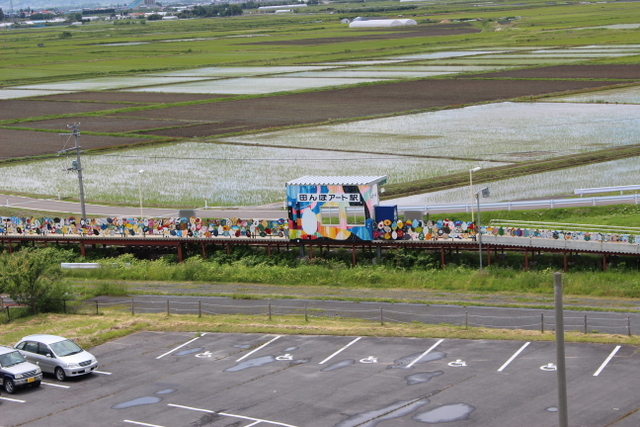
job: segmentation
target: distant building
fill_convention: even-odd
[[[127,6],[127,9],[133,9],[155,7],[159,7],[157,6],[156,5],[155,0],[134,0],[132,3]]]

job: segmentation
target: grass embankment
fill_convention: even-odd
[[[462,326],[411,324],[388,324],[382,325],[362,320],[312,318],[306,323],[303,316],[282,316],[267,320],[262,316],[219,315],[198,317],[194,315],[137,314],[133,317],[129,314],[113,311],[94,316],[84,315],[67,315],[47,314],[20,319],[5,325],[0,325],[0,342],[7,345],[14,344],[26,335],[37,333],[47,333],[65,336],[85,347],[92,347],[140,331],[171,331],[194,332],[194,336],[202,332],[225,333],[258,333],[281,334],[400,337],[466,339],[548,341],[555,340],[555,335],[551,332],[473,328],[466,329]],[[576,332],[565,332],[565,341],[571,342],[609,343],[635,345],[640,345],[640,336],[611,335],[607,334],[584,334]]]

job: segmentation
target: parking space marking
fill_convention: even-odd
[[[108,372],[101,371],[95,370],[92,372],[95,373],[105,375],[112,375],[112,373]]]
[[[153,427],[163,427],[163,426],[152,424],[140,422],[138,422],[130,420],[123,420],[123,422],[133,424],[144,426]]]
[[[175,404],[168,404],[168,406],[196,411],[226,416],[243,419],[255,422],[250,425],[254,425],[258,423],[266,423],[279,426],[286,427],[297,427],[297,426],[280,422],[257,418],[222,412],[217,412],[212,410],[204,409]]]
[[[42,381],[41,384],[44,385],[55,387],[63,388],[68,389],[70,388],[70,386],[58,384],[46,382]]]
[[[441,339],[433,345],[427,350],[418,357],[411,362],[406,366],[407,369],[412,367],[412,366],[438,346],[438,345],[444,341],[444,339]]]
[[[358,337],[352,341],[345,346],[340,349],[319,363],[320,366],[335,356],[340,353],[353,344],[362,338],[363,337]]]
[[[22,403],[26,403],[26,401],[17,399],[2,397],[0,397],[0,400],[10,401],[13,402]]]
[[[599,375],[602,371],[615,355],[621,347],[622,346],[616,346],[615,348],[607,358],[593,375],[595,377]]]
[[[497,371],[497,372],[501,372],[527,347],[531,342],[526,342],[523,346],[506,361]]]
[[[276,337],[264,344],[260,346],[252,351],[248,353],[242,357],[236,360],[236,362],[240,362],[241,361],[247,357],[263,348],[281,337],[282,336],[276,336]]]
[[[200,337],[197,337],[165,353],[155,358],[158,359],[159,359],[174,352],[175,351],[183,347],[200,338],[206,334],[207,333],[202,333]]]

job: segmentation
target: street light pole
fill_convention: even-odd
[[[144,170],[140,170],[138,173],[138,182],[139,196],[140,210],[140,214],[141,220],[143,217],[143,204],[141,186],[141,176],[143,172],[144,174]]]
[[[472,180],[472,176],[473,172],[475,172],[481,169],[481,167],[476,167],[474,168],[469,170],[470,182],[470,190],[471,210],[471,221],[473,224],[474,220],[474,211],[473,204],[474,194]]]
[[[477,205],[478,217],[477,228],[477,232],[479,248],[479,270],[483,270],[482,247],[481,219],[480,202],[480,196],[484,197],[488,197],[490,194],[488,186],[483,188],[476,193]]]

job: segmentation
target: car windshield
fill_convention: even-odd
[[[26,361],[26,360],[21,353],[17,351],[13,351],[13,352],[1,355],[0,356],[0,366],[6,368]]]
[[[62,357],[71,355],[79,353],[83,351],[78,345],[69,340],[60,341],[55,343],[50,344],[51,348],[58,357]]]

